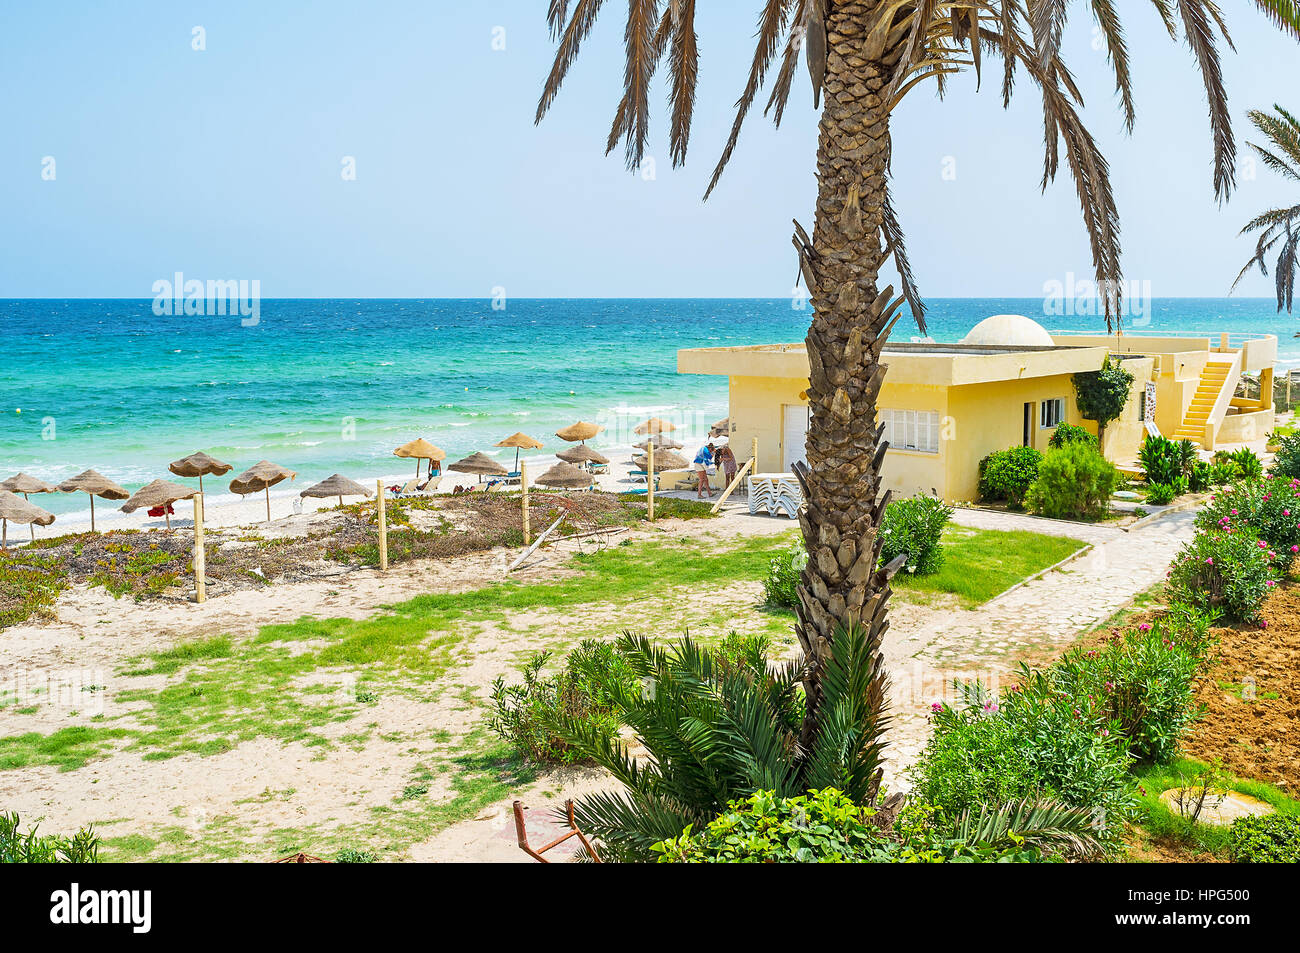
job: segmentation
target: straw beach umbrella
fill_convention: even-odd
[[[729,418],[724,418],[714,423],[710,428],[709,437],[727,436],[730,432],[731,424]]]
[[[300,492],[300,497],[326,498],[333,497],[338,497],[339,505],[343,506],[343,497],[358,495],[371,496],[373,492],[361,485],[341,475],[336,473],[317,484]]]
[[[536,483],[545,486],[560,488],[589,488],[592,484],[592,475],[570,463],[562,462],[553,466],[536,479]]]
[[[286,479],[295,479],[297,473],[266,460],[262,460],[231,481],[230,490],[239,495],[247,495],[261,491],[266,493],[267,522],[270,520],[269,488]]]
[[[199,482],[199,492],[203,491],[202,479],[203,475],[223,475],[233,470],[232,466],[216,459],[204,452],[198,451],[169,464],[169,469],[172,473],[182,477],[192,478],[197,477]]]
[[[413,458],[417,460],[416,480],[420,475],[420,460],[430,460],[430,475],[432,471],[432,461],[443,461],[446,457],[445,451],[423,438],[418,438],[393,450],[395,456],[406,458]]]
[[[85,492],[90,496],[91,532],[95,532],[94,511],[94,497],[98,497],[114,501],[128,500],[130,492],[91,468],[57,485],[58,489],[62,493]]]
[[[482,452],[477,452],[451,465],[447,468],[453,471],[479,475],[502,476],[509,474],[505,467]]]
[[[583,421],[579,421],[555,432],[556,436],[568,442],[583,442],[594,437],[604,429],[602,426]]]
[[[597,464],[604,465],[610,463],[609,459],[582,443],[581,445],[561,451],[555,455],[559,460],[576,465],[587,464]]]
[[[655,436],[649,437],[640,443],[634,445],[635,448],[646,452],[652,443],[656,451],[665,450],[674,450],[683,448],[683,443],[661,434],[656,434]]]
[[[7,523],[11,521],[19,523],[36,524],[47,526],[55,521],[54,515],[7,490],[0,490],[0,546],[7,547]]]
[[[170,516],[169,509],[172,503],[185,499],[193,499],[200,491],[167,480],[157,479],[138,490],[120,509],[129,514],[140,508],[162,507],[168,530],[170,530]]]
[[[544,445],[539,441],[521,432],[517,432],[494,445],[498,447],[511,447],[516,448],[516,457],[514,469],[517,473],[519,469],[519,449],[542,449]]]
[[[655,468],[657,472],[685,469],[691,465],[684,457],[670,450],[655,453]],[[647,469],[649,460],[646,455],[634,456],[634,462],[643,470]]]
[[[0,483],[0,489],[22,495],[24,499],[29,501],[29,493],[48,493],[57,492],[57,487],[21,472]],[[34,541],[34,523],[29,525],[31,537]]]
[[[633,428],[635,433],[640,435],[645,434],[659,434],[676,430],[676,425],[669,421],[658,418],[650,418]]]

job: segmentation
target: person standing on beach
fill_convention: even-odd
[[[715,451],[714,456],[715,463],[723,470],[725,477],[725,486],[730,486],[734,480],[738,469],[736,458],[728,443],[724,444]]]
[[[713,464],[714,446],[711,442],[700,448],[694,459],[693,466],[698,475],[697,498],[704,499],[706,493],[711,498],[713,494],[709,482],[708,470]]]

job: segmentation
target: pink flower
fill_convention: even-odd
[[[1266,549],[1267,545],[1265,541],[1259,539],[1258,544],[1259,548]]]
[[[1292,553],[1300,553],[1300,545],[1294,545],[1289,548]]]
[[[1283,515],[1288,517],[1291,515],[1289,509],[1284,509],[1283,511]]]
[[[1213,565],[1213,558],[1211,557],[1206,557],[1205,562],[1207,564]]]
[[[1151,628],[1150,624],[1146,623],[1143,623],[1138,626],[1139,631],[1144,633],[1149,632]]]
[[[1266,582],[1266,586],[1270,588],[1274,586],[1276,583],[1272,580],[1267,580]]]
[[[931,708],[932,712],[938,712],[942,711],[943,707],[940,703],[936,702],[931,704]]]

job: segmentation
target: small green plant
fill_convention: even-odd
[[[1269,470],[1277,477],[1289,479],[1300,479],[1300,433],[1292,432],[1283,435],[1271,434],[1270,438],[1276,438],[1278,446],[1273,463]]]
[[[1213,477],[1214,473],[1212,464],[1198,460],[1192,467],[1187,476],[1189,489],[1193,492],[1202,492],[1208,489],[1213,483]]]
[[[1233,451],[1217,451],[1212,458],[1214,462],[1220,464],[1232,464],[1234,479],[1254,480],[1263,475],[1263,466],[1260,457],[1247,447],[1241,447]]]
[[[1026,502],[1030,509],[1047,517],[1094,519],[1105,515],[1109,508],[1110,497],[1119,480],[1118,470],[1093,447],[1085,443],[1073,442],[1047,452],[1040,465],[1038,476],[1026,495]]]
[[[343,848],[336,853],[334,863],[376,863],[377,857],[373,852],[351,848]]]
[[[1006,501],[1011,508],[1022,508],[1027,492],[1038,476],[1043,455],[1036,449],[1029,447],[1015,447],[1005,450],[997,451],[984,458],[979,465],[979,491],[981,499],[987,501]]]
[[[1066,423],[1061,423],[1055,428],[1049,441],[1049,448],[1058,448],[1073,442],[1082,442],[1097,448],[1097,437],[1082,427]]]
[[[765,602],[769,607],[784,608],[794,608],[799,604],[798,589],[801,572],[807,564],[808,556],[802,536],[796,536],[785,550],[779,553],[770,560],[768,573],[764,581]]]
[[[1230,856],[1233,861],[1239,863],[1300,863],[1300,815],[1279,813],[1260,816],[1242,817],[1235,821],[1230,831]]]
[[[91,828],[84,828],[71,837],[56,834],[38,835],[35,825],[25,832],[20,830],[21,822],[18,813],[0,814],[0,863],[98,863],[99,838]]]
[[[1172,486],[1177,478],[1184,475],[1184,463],[1179,444],[1162,436],[1148,433],[1139,449],[1139,462],[1143,470],[1148,484],[1163,484]]]
[[[935,497],[918,496],[910,499],[891,502],[886,509],[881,529],[883,540],[879,562],[884,565],[901,555],[906,557],[905,572],[917,575],[929,575],[938,571],[944,561],[940,540],[945,526],[954,512],[953,508]]]

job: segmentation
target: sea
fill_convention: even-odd
[[[265,458],[299,472],[298,480],[279,491],[286,495],[336,472],[355,478],[413,477],[415,466],[392,455],[393,448],[421,435],[447,451],[447,463],[480,450],[513,467],[515,451],[493,445],[521,430],[543,442],[543,456],[567,447],[553,432],[580,419],[606,427],[591,445],[620,453],[635,439],[631,428],[649,416],[669,419],[689,451],[727,411],[727,379],[676,373],[677,349],[802,341],[811,315],[806,301],[775,299],[564,300],[310,299],[262,300],[255,324],[237,315],[158,315],[153,299],[0,300],[0,480],[21,470],[53,484],[92,467],[131,490],[168,473],[167,462],[202,449],[241,470]],[[1125,320],[1134,334],[1277,334],[1280,367],[1300,365],[1297,323],[1267,299],[1154,299]],[[979,320],[998,313],[1026,314],[1052,330],[1104,333],[1105,321],[1086,300],[930,299],[926,339],[905,316],[892,339],[956,342]],[[85,495],[48,494],[35,500],[54,513],[85,516]],[[229,477],[206,486],[210,500],[219,503]]]

